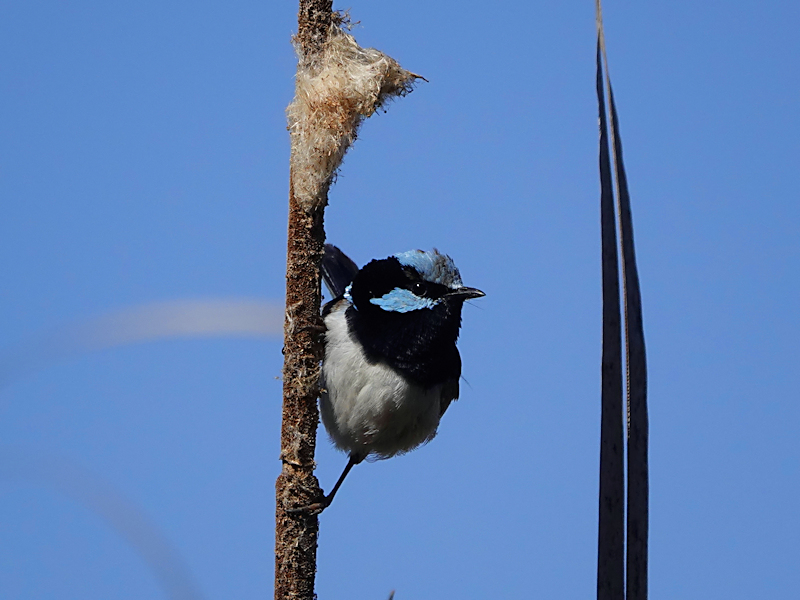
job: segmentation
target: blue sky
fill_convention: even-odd
[[[371,2],[349,5],[361,45],[378,47],[430,81],[367,122],[332,191],[326,218],[327,236],[360,263],[412,248],[438,248],[454,257],[465,283],[488,293],[466,307],[461,342],[465,381],[434,442],[408,455],[356,468],[321,521],[317,590],[320,598],[405,598],[590,597],[594,594],[599,416],[600,292],[596,108],[594,94],[594,11],[593,2],[409,2],[399,5]],[[800,207],[800,6],[795,2],[607,2],[606,33],[632,195],[650,369],[651,461],[651,598],[793,597],[800,589],[796,542],[800,537],[800,368]],[[41,333],[116,311],[166,302],[229,300],[281,303],[284,283],[288,148],[284,111],[293,91],[295,3],[33,1],[0,3],[0,352],[6,369],[15,353]],[[281,340],[267,334],[199,339],[163,339],[37,362],[37,369],[14,372],[0,395],[0,598],[165,598],[166,592],[130,541],[79,498],[94,485],[112,487],[172,545],[205,598],[260,598],[272,595],[274,482],[279,470]],[[320,434],[318,476],[329,489],[346,461]]]

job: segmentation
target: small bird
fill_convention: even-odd
[[[456,346],[464,301],[484,296],[483,291],[463,285],[460,274],[451,258],[436,251],[413,250],[370,262],[361,269],[335,246],[326,245],[322,268],[323,277],[334,298],[323,307],[322,315],[325,327],[320,404],[322,421],[335,445],[349,454],[349,462],[333,489],[315,508],[320,511],[329,505],[350,470],[366,458],[385,459],[411,450],[431,440],[436,434],[440,420],[452,401],[458,398],[461,359]]]

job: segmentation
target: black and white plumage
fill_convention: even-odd
[[[318,507],[323,508],[329,504],[350,469],[367,457],[386,458],[409,451],[432,439],[436,434],[440,419],[452,401],[458,398],[461,361],[456,345],[460,327],[463,301],[485,295],[479,290],[465,286],[451,258],[435,250],[428,252],[415,250],[372,261],[360,269],[336,247],[327,245],[322,271],[327,286],[337,296],[322,309],[326,329],[320,403],[322,421],[336,446],[350,454],[349,463],[333,490]]]

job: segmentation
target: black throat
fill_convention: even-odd
[[[346,316],[349,331],[362,346],[369,361],[373,363],[383,361],[420,386],[427,388],[461,377],[461,360],[456,346],[461,320],[462,300],[443,297],[435,306],[403,313],[382,310],[376,306],[373,310],[358,310],[352,306],[347,309]]]

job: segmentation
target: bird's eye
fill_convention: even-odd
[[[425,295],[427,291],[425,284],[421,282],[416,282],[412,284],[411,291],[416,295],[421,297]]]

